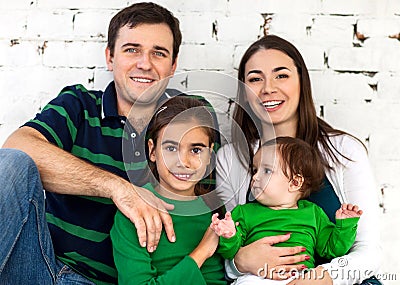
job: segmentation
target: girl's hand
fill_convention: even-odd
[[[218,245],[219,239],[218,235],[209,227],[206,231],[203,237],[198,246],[194,249],[192,253],[189,254],[194,260],[197,264],[199,268],[200,268],[205,261],[207,259],[212,256],[215,252]]]

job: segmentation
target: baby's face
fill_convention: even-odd
[[[254,196],[260,203],[269,207],[285,208],[289,205],[297,204],[298,195],[289,191],[289,185],[290,181],[288,177],[286,177],[282,170],[281,158],[274,145],[270,146],[265,146],[259,149],[254,158],[253,167],[252,192]]]

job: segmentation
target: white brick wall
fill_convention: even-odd
[[[239,61],[246,48],[263,33],[264,17],[272,18],[269,27],[270,32],[284,37],[293,42],[301,51],[310,70],[318,114],[322,109],[325,120],[337,127],[349,131],[367,143],[378,186],[384,188],[383,200],[385,207],[383,234],[386,257],[384,271],[397,274],[400,280],[398,255],[400,246],[398,225],[395,219],[400,211],[400,183],[397,177],[400,169],[400,42],[397,38],[400,32],[400,0],[306,0],[302,1],[278,0],[202,0],[156,0],[171,10],[181,19],[183,42],[179,59],[178,71],[208,70],[221,72],[235,76]],[[0,143],[17,127],[37,112],[66,85],[80,83],[90,88],[103,89],[112,78],[112,74],[106,71],[104,55],[108,22],[119,9],[136,1],[122,0],[105,1],[73,0],[16,0],[0,2]],[[210,96],[219,112],[223,129],[228,129],[225,113],[228,109],[227,100]],[[189,86],[204,86],[207,78],[189,76]],[[230,87],[225,90],[227,96],[234,97],[236,92]],[[206,87],[213,85],[208,82]]]

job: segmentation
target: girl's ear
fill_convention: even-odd
[[[153,140],[151,139],[148,140],[149,157],[150,161],[154,162],[156,161],[155,150],[155,145]]]
[[[290,180],[289,185],[289,191],[292,192],[299,191],[301,189],[304,182],[304,177],[302,175],[298,174],[297,174],[293,176],[292,180]]]
[[[213,142],[209,148],[209,158],[207,163],[210,164],[212,155],[213,155],[214,149],[213,150],[214,146],[214,144]]]

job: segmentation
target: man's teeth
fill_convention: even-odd
[[[283,102],[281,101],[267,101],[269,102],[265,102],[264,101],[263,106],[267,108],[272,108],[277,106],[281,104]]]
[[[133,81],[143,83],[151,83],[153,80],[142,78],[133,78],[132,77]]]

